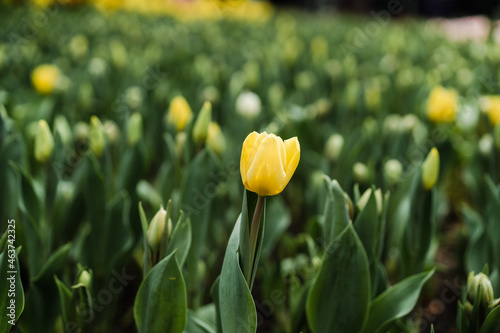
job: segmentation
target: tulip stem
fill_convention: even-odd
[[[253,273],[253,268],[254,262],[256,255],[256,251],[258,235],[261,217],[264,204],[265,200],[265,196],[260,196],[259,194],[252,221],[250,233],[250,253],[251,257],[250,264],[250,271],[249,282]]]

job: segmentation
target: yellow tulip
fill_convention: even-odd
[[[424,188],[428,191],[433,188],[436,183],[438,179],[439,173],[439,162],[440,162],[438,149],[432,148],[430,152],[422,164],[422,181]]]
[[[192,111],[187,101],[181,96],[177,96],[171,101],[168,113],[167,119],[167,123],[176,127],[177,131],[182,131],[192,118]]]
[[[497,126],[500,122],[500,96],[489,96],[487,102],[487,110],[486,110],[489,117],[490,121],[493,126]]]
[[[441,86],[433,88],[430,94],[427,106],[427,115],[430,121],[437,123],[448,123],[454,120],[458,105],[458,96],[456,91],[451,89],[447,89]]]
[[[223,154],[226,149],[226,140],[223,133],[222,132],[220,126],[215,122],[211,122],[209,125],[208,129],[208,133],[206,141],[206,145],[212,149],[216,154],[221,155]]]
[[[240,165],[240,170],[243,184],[247,190],[257,193],[260,196],[270,196],[280,194],[288,183],[296,169],[300,158],[300,145],[296,136],[292,138],[284,141],[278,136],[264,132],[260,134],[254,131],[248,135],[243,144]]]
[[[37,67],[33,72],[31,76],[32,83],[35,89],[41,94],[50,94],[55,88],[58,80],[61,76],[61,73],[58,67],[54,65],[45,64]]]

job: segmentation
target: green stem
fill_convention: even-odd
[[[250,262],[249,279],[250,280],[252,275],[253,267],[256,254],[256,249],[259,229],[262,212],[265,200],[265,196],[258,196],[258,198],[253,217],[251,226],[250,235],[250,252],[251,258]]]

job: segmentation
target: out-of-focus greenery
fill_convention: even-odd
[[[240,10],[222,6],[211,7],[213,17],[189,20],[181,10],[169,16],[95,10],[85,5],[64,7],[56,3],[44,7],[20,6],[0,3],[0,229],[3,234],[9,220],[15,218],[20,278],[25,292],[25,308],[15,327],[25,332],[74,330],[102,332],[155,329],[152,312],[169,308],[165,321],[173,332],[213,332],[219,326],[217,277],[221,274],[222,258],[238,243],[228,241],[243,203],[239,163],[242,142],[252,130],[272,132],[286,139],[297,135],[301,149],[300,166],[282,194],[267,198],[265,228],[261,256],[253,290],[259,329],[268,332],[323,332],[355,322],[358,331],[397,328],[417,329],[419,315],[408,317],[432,271],[440,242],[452,236],[441,231],[444,225],[458,221],[461,242],[453,239],[465,257],[457,269],[463,276],[488,264],[493,295],[500,295],[500,265],[498,232],[500,133],[498,110],[500,50],[492,41],[452,43],[442,36],[432,22],[397,20],[389,15],[361,18],[324,13],[315,15],[292,12],[242,11],[248,15],[225,15]],[[459,314],[464,327],[494,322],[500,310],[483,304],[481,316],[463,308]],[[179,306],[175,307],[164,298],[149,298],[168,280],[166,271],[176,284],[164,292]],[[348,264],[353,253],[352,272],[364,272],[360,278],[337,274],[339,265]],[[338,308],[340,320],[326,321],[321,309]],[[422,163],[434,146],[439,152],[439,163]],[[211,114],[196,122],[206,101],[211,105]],[[350,299],[343,304],[329,290]],[[339,275],[339,283],[330,289],[329,281]],[[353,252],[334,245],[346,243]]]

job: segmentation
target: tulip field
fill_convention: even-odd
[[[394,16],[390,8],[360,16],[333,11],[309,12],[276,8],[265,2],[206,0],[180,1],[0,1],[0,332],[281,333],[381,333],[418,332],[499,333],[500,325],[500,33],[493,21],[481,18],[486,30],[484,37],[453,38],[443,27],[453,21]]]

